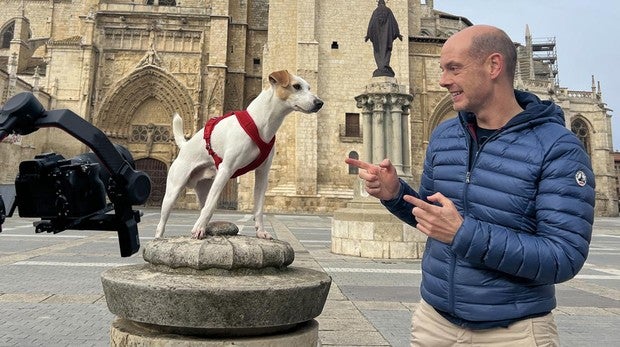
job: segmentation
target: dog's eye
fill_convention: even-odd
[[[293,84],[293,88],[296,90],[301,90],[302,88],[300,84]]]

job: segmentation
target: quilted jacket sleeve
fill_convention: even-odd
[[[559,283],[573,278],[583,266],[587,257],[594,215],[594,176],[588,156],[576,137],[567,135],[560,138],[549,148],[542,165],[535,205],[535,232],[526,232],[479,221],[466,216],[451,246],[456,255],[471,263],[478,264],[518,277],[528,279],[536,283],[547,284]]]
[[[404,222],[414,227],[418,224],[412,213],[413,205],[403,200],[403,195],[410,195],[421,199],[425,199],[403,180],[400,179],[401,186],[397,197],[391,200],[382,200],[381,202],[386,208],[390,212]],[[427,192],[432,190],[432,168],[431,161],[432,155],[430,149],[427,148],[425,159],[423,172],[421,180],[421,189]]]
[[[381,200],[382,203],[387,209],[389,211],[401,220],[406,223],[410,225],[415,227],[417,223],[412,213],[413,205],[403,199],[403,195],[411,195],[419,198],[419,194],[412,189],[406,182],[400,179],[400,189],[397,197],[391,200]]]

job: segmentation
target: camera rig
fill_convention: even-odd
[[[16,179],[14,199],[9,195],[7,206],[0,194],[0,228],[6,217],[11,217],[17,206],[20,217],[40,217],[42,221],[34,222],[35,232],[48,232],[57,233],[67,229],[86,230],[117,230],[121,256],[126,257],[138,252],[140,245],[137,225],[140,221],[141,211],[132,210],[132,206],[145,203],[151,192],[151,181],[147,174],[136,170],[130,153],[123,146],[112,144],[103,132],[73,112],[66,109],[46,111],[41,104],[32,93],[25,92],[16,95],[7,101],[0,111],[0,141],[10,134],[27,135],[41,128],[53,127],[60,128],[89,147],[93,153],[84,153],[68,160],[56,153],[48,153],[35,156],[34,160],[21,162],[19,173]]]

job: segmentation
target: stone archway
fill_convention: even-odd
[[[195,111],[194,103],[186,89],[172,76],[157,66],[149,65],[138,69],[118,83],[104,100],[100,109],[95,118],[95,125],[112,137],[121,138],[128,138],[131,132],[131,125],[135,124],[136,115],[141,115],[142,121],[145,125],[149,123],[167,125],[171,124],[172,114],[179,113],[184,121],[185,133],[189,134],[193,132]]]
[[[456,117],[457,113],[453,108],[452,98],[450,94],[448,94],[443,98],[442,98],[435,108],[430,118],[427,123],[428,128],[426,130],[426,141],[430,140],[430,135],[435,128],[442,122],[448,119]]]

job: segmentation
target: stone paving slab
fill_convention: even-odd
[[[108,311],[99,276],[104,270],[120,265],[142,263],[140,254],[127,258],[120,258],[116,232],[86,231],[66,231],[57,235],[35,234],[31,219],[8,218],[0,235],[0,346],[109,346],[109,329],[115,316]],[[294,265],[327,272],[334,279],[323,311],[318,318],[321,346],[409,346],[411,315],[419,300],[420,262],[415,260],[372,259],[338,255],[330,252],[331,217],[327,215],[276,215],[267,215],[266,227],[276,238],[288,241],[296,251]],[[620,230],[620,218],[597,218],[589,257],[586,265],[577,278],[557,286],[559,307],[555,311],[562,347],[620,346]],[[187,235],[199,211],[179,211],[172,214],[167,235]],[[253,223],[248,213],[218,211],[214,219],[231,221],[240,226],[241,234],[253,235]],[[152,239],[159,214],[157,210],[146,208],[139,227],[142,245]]]

